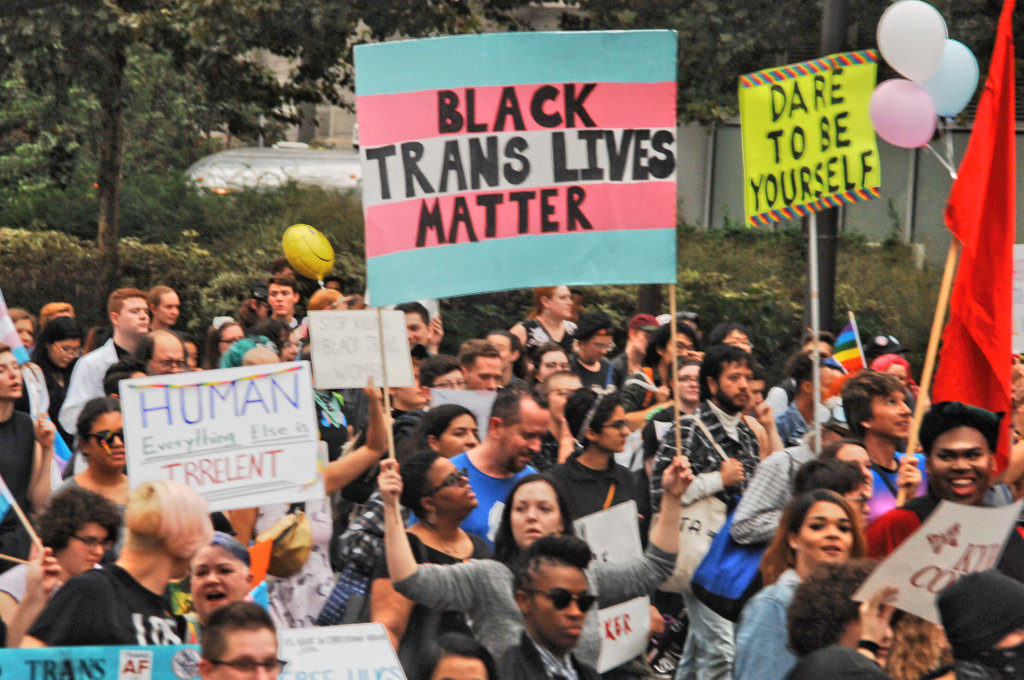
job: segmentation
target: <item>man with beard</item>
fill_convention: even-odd
[[[549,414],[536,400],[532,393],[522,388],[510,387],[498,391],[489,419],[487,435],[478,446],[450,459],[457,469],[465,470],[471,486],[478,498],[478,507],[459,525],[464,531],[484,537],[492,548],[493,540],[508,493],[520,477],[537,471],[529,464],[540,449],[542,439],[548,428]]]
[[[753,377],[753,359],[748,352],[734,345],[717,344],[706,353],[699,371],[701,405],[694,415],[681,421],[679,437],[681,453],[689,458],[696,478],[682,498],[684,506],[714,494],[731,510],[735,507],[759,461],[757,438],[741,416],[751,398],[748,381]],[[683,597],[690,621],[690,630],[679,667],[688,670],[676,678],[695,677],[699,680],[724,680],[731,677],[734,652],[734,624],[713,612],[690,593],[684,593]],[[660,506],[662,472],[677,455],[675,430],[669,428],[655,457],[650,481],[652,509],[656,511]]]

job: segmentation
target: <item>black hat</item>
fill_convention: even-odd
[[[584,341],[589,339],[601,331],[606,330],[610,332],[614,331],[614,325],[606,312],[596,311],[582,315],[574,335],[575,340]]]
[[[893,335],[873,335],[864,344],[864,353],[868,363],[880,356],[887,354],[902,354],[907,351]]]
[[[1024,627],[1024,584],[994,570],[965,575],[940,593],[937,602],[946,635],[952,647],[954,658],[961,660],[969,660],[990,649],[1006,635]]]
[[[997,446],[1000,422],[1005,414],[997,413],[956,401],[934,403],[923,417],[920,429],[920,440],[925,454],[929,455],[935,439],[947,431],[960,427],[969,427],[977,430],[985,437],[990,449],[994,452]]]

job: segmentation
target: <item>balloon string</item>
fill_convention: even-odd
[[[935,157],[947,170],[953,180],[956,180],[958,176],[954,167],[938,152],[929,143],[923,148],[927,148]]]

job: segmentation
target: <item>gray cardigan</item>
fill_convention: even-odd
[[[441,565],[419,564],[415,574],[404,580],[392,584],[399,593],[419,603],[433,608],[463,611],[468,615],[473,633],[495,658],[502,658],[508,649],[518,644],[523,625],[522,615],[514,600],[512,585],[513,575],[507,566],[495,560],[471,560],[457,565]],[[600,607],[606,607],[652,593],[673,571],[676,556],[651,545],[641,558],[618,564],[593,562],[586,571],[590,591],[597,595]],[[587,613],[582,634],[573,654],[585,664],[596,666],[600,650],[601,634],[596,608]]]

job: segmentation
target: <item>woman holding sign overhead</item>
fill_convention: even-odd
[[[456,565],[418,564],[406,535],[398,503],[403,487],[396,460],[382,462],[378,483],[385,500],[385,542],[387,565],[396,591],[416,602],[435,609],[463,611],[469,614],[474,634],[496,658],[518,643],[524,625],[522,615],[513,598],[511,563],[541,536],[573,532],[567,503],[558,482],[539,474],[526,475],[513,487],[504,508],[495,542],[496,560],[472,560]],[[617,564],[592,562],[587,572],[589,586],[604,607],[651,593],[672,572],[678,544],[681,498],[693,478],[684,456],[671,463],[664,481],[664,493],[676,501],[668,503],[658,523],[652,531],[647,552],[637,559]],[[601,634],[596,613],[592,610],[587,615],[575,654],[583,663],[596,664],[599,654]]]
[[[445,457],[433,450],[424,450],[410,456],[402,463],[402,504],[411,509],[420,521],[407,530],[408,538],[418,563],[457,564],[472,559],[484,559],[490,556],[490,549],[482,538],[464,531],[458,526],[477,506],[477,500],[463,471],[459,470]],[[395,592],[385,565],[382,561],[374,573],[370,603],[371,621],[383,623],[408,677],[413,680],[426,677],[438,654],[437,639],[443,632],[470,632],[464,615],[457,611],[447,611],[418,604]]]

